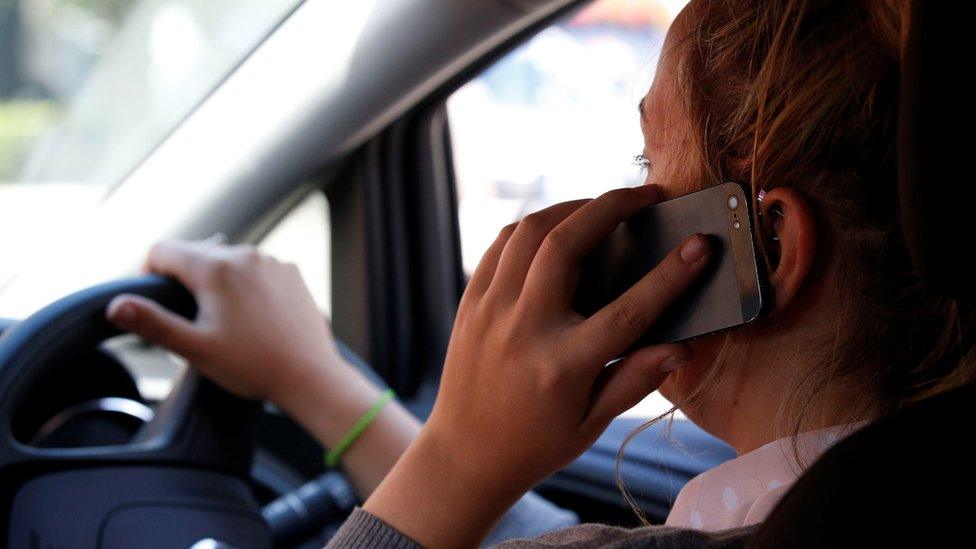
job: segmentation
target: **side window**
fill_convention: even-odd
[[[650,84],[667,27],[685,2],[680,0],[597,0],[567,19],[549,27],[456,91],[447,101],[457,180],[463,268],[469,275],[501,227],[539,209],[558,202],[597,195],[612,188],[640,184],[641,176],[631,160],[643,149],[636,106]]]
[[[320,191],[314,191],[288,213],[262,240],[258,246],[259,250],[282,261],[296,263],[320,310],[331,319],[331,243],[329,205],[324,193]]]
[[[447,101],[455,166],[463,267],[468,276],[502,227],[548,205],[579,198],[593,197],[613,188],[642,184],[642,175],[632,160],[643,148],[636,105],[650,84],[668,25],[685,3],[681,0],[597,0],[568,18],[549,27],[456,91]],[[671,406],[655,393],[631,415],[647,415],[666,410]]]

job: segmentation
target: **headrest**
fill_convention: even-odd
[[[976,204],[974,192],[973,108],[972,87],[963,82],[968,79],[971,42],[961,44],[972,32],[963,28],[970,20],[946,3],[914,0],[911,7],[911,22],[903,54],[898,137],[898,162],[899,196],[904,236],[914,263],[925,281],[948,296],[963,300],[975,298],[976,264],[972,257],[976,222]]]

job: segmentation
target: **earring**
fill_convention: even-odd
[[[769,245],[765,247],[767,263],[771,266],[778,264],[779,258],[779,237],[774,231],[769,236]],[[782,219],[784,215],[780,206],[776,205],[769,209],[769,216],[773,218],[771,221],[773,225],[769,228],[773,228],[777,219]],[[758,208],[758,218],[760,229],[766,235],[766,220],[761,208]],[[760,190],[757,194],[757,202],[760,203],[765,199],[766,194],[766,190]]]
[[[775,206],[770,209],[770,216],[778,218],[783,218],[783,212],[779,206]],[[757,202],[762,203],[766,195],[765,189],[761,189],[757,194]],[[764,215],[761,209],[759,209],[758,216],[761,224],[763,221]],[[770,236],[771,240],[777,242],[779,241],[779,237],[775,233]]]
[[[780,206],[773,206],[770,210],[770,216],[774,218],[782,219],[784,216]],[[771,241],[779,242],[778,234],[774,232],[770,237]],[[772,223],[775,224],[775,219]]]

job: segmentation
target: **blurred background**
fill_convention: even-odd
[[[63,235],[89,223],[101,201],[118,187],[273,31],[303,0],[0,0],[0,317],[21,317],[69,289],[93,283],[79,274],[46,272],[45,256],[61,253]],[[464,270],[470,273],[501,227],[547,205],[641,183],[643,175],[631,160],[643,149],[636,106],[651,82],[666,29],[685,2],[681,0],[597,0],[535,36],[458,89],[447,101],[458,190],[458,213]],[[331,297],[328,202],[317,193],[290,213],[260,244],[264,252],[298,263],[324,314],[330,314]],[[12,283],[29,265],[52,280],[47,293],[41,280],[15,287]],[[354,4],[336,3],[327,9],[340,21]],[[152,242],[137,242],[125,254],[146,250]],[[142,257],[131,257],[117,263],[136,265]]]
[[[549,28],[458,90],[448,101],[459,197],[459,216],[464,267],[470,273],[501,227],[550,204],[585,197],[594,197],[609,189],[643,183],[643,175],[632,159],[644,149],[636,113],[638,101],[645,94],[653,76],[666,29],[684,2],[602,0],[592,3],[571,18]]]
[[[1,237],[16,226],[20,235],[65,228],[74,217],[109,193],[299,3],[295,0],[0,0],[0,282],[14,273],[23,256],[35,252],[28,241]],[[458,179],[464,266],[470,272],[500,227],[550,203],[596,194],[613,187],[637,184],[641,176],[630,160],[642,148],[634,107],[650,83],[663,34],[682,1],[603,0],[592,3],[569,19],[546,30],[458,90],[448,101]]]
[[[30,256],[40,253],[39,243],[69,228],[129,174],[297,4],[298,0],[0,0],[0,288]],[[3,238],[16,231],[18,238]]]

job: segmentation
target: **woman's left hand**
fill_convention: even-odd
[[[652,187],[613,190],[596,199],[562,203],[529,216],[503,230],[477,267],[460,303],[435,407],[420,435],[364,507],[426,546],[476,546],[510,504],[536,483],[562,467],[590,446],[614,417],[627,410],[660,385],[668,373],[690,358],[690,349],[682,343],[643,348],[608,368],[605,364],[633,344],[696,277],[708,260],[707,240],[698,234],[690,237],[624,295],[586,320],[571,309],[580,260],[624,220],[654,201],[658,191]]]

